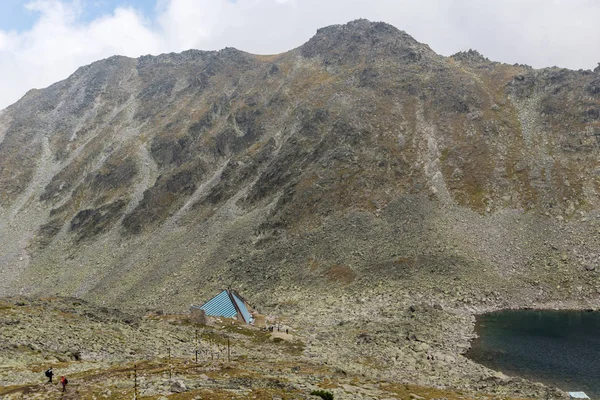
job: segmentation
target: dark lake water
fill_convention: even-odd
[[[566,391],[585,391],[591,398],[600,398],[600,312],[570,311],[509,310],[480,315],[477,319],[476,331],[479,336],[472,344],[472,348],[466,355],[474,361],[509,375],[522,377],[552,385]]]

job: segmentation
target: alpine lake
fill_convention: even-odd
[[[504,310],[496,312],[478,315],[476,325],[477,338],[472,342],[472,346],[466,356],[481,364],[510,376],[518,376],[550,385],[566,391],[584,391],[591,399],[600,399],[600,311],[546,310]]]

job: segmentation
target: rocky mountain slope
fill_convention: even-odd
[[[180,307],[203,295],[231,283],[242,289],[278,291],[361,287],[381,278],[389,282],[446,282],[445,291],[460,279],[478,282],[468,289],[487,299],[496,287],[518,287],[543,298],[595,292],[596,232],[599,175],[598,140],[600,133],[600,72],[539,69],[491,62],[473,50],[445,58],[390,25],[359,20],[346,25],[323,28],[303,46],[281,55],[259,56],[229,48],[216,52],[195,51],[133,59],[116,56],[81,68],[66,80],[42,90],[33,90],[0,114],[1,294],[70,294],[113,304],[141,304]]]
[[[260,56],[229,48],[219,51],[192,51],[133,59],[115,56],[78,69],[70,78],[41,90],[33,90],[0,114],[0,296],[68,295],[123,309],[183,310],[228,286],[236,287],[259,311],[276,312],[306,331],[311,343],[305,354],[376,377],[439,385],[451,375],[453,384],[474,385],[490,374],[460,357],[472,335],[473,313],[504,307],[598,307],[600,216],[599,200],[600,72],[534,68],[492,62],[473,50],[445,58],[391,25],[360,20],[321,29],[303,46],[280,55]]]

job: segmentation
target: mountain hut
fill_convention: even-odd
[[[205,315],[216,317],[235,318],[248,324],[253,323],[253,318],[249,311],[249,307],[245,300],[235,290],[227,289],[222,291],[202,306],[190,306],[191,310],[198,309],[204,311]]]

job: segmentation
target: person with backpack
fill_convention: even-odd
[[[63,376],[61,378],[62,392],[65,392],[66,390],[66,386],[68,383],[67,377]]]
[[[48,379],[48,382],[46,383],[52,383],[53,373],[52,367],[51,367],[45,371],[45,375]]]

